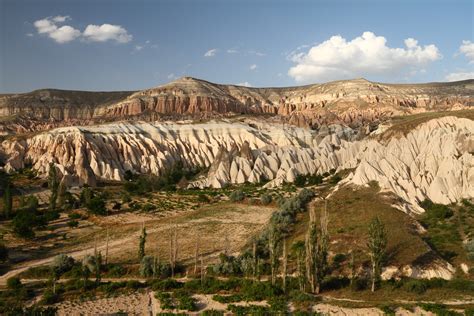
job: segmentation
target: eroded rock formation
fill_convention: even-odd
[[[7,170],[18,169],[29,161],[40,174],[46,174],[50,162],[54,161],[63,174],[69,176],[73,184],[87,183],[93,185],[98,180],[122,180],[125,170],[158,175],[178,161],[182,161],[186,167],[199,166],[209,168],[207,176],[190,184],[192,186],[221,188],[229,183],[257,182],[268,179],[267,187],[293,181],[298,174],[308,174],[323,173],[332,169],[354,169],[353,173],[345,180],[362,186],[376,180],[383,190],[391,191],[408,203],[407,211],[423,212],[417,203],[427,198],[435,202],[445,204],[474,197],[474,121],[455,117],[445,117],[428,121],[409,132],[406,136],[394,137],[389,141],[381,141],[374,137],[360,138],[364,132],[339,125],[330,125],[317,131],[280,124],[271,124],[250,120],[242,122],[228,121],[214,121],[203,124],[127,122],[85,127],[67,127],[55,129],[24,140],[3,141],[0,152]]]

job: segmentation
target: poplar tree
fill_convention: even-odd
[[[368,240],[367,245],[371,262],[372,271],[371,276],[371,291],[374,292],[375,291],[376,283],[380,280],[381,276],[382,263],[385,256],[387,244],[387,237],[385,227],[378,217],[376,217],[369,223],[368,236]]]
[[[59,182],[57,178],[57,174],[55,166],[55,164],[51,162],[49,165],[48,184],[49,188],[51,191],[50,201],[50,205],[49,206],[50,210],[55,210],[56,208],[56,204],[58,196]]]

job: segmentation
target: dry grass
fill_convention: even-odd
[[[393,137],[406,136],[409,132],[413,130],[420,125],[429,121],[435,119],[448,116],[452,116],[460,118],[465,118],[469,119],[474,120],[474,109],[468,109],[464,110],[454,111],[430,112],[411,115],[394,117],[391,121],[393,125],[383,133],[377,136],[380,140],[388,140]]]
[[[330,250],[333,254],[341,253],[346,254],[352,251],[356,251],[356,263],[362,263],[367,262],[366,247],[368,224],[375,217],[379,217],[385,225],[388,236],[388,264],[401,265],[410,263],[427,253],[429,249],[415,229],[416,222],[410,216],[391,206],[396,201],[392,196],[381,193],[376,186],[369,187],[343,186],[328,198],[327,208],[329,216],[329,232],[331,241]],[[308,220],[306,214],[302,214],[296,226],[292,241],[303,240]],[[313,204],[319,214],[324,207],[324,202],[320,200]]]

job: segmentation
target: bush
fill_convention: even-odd
[[[312,175],[308,177],[308,185],[318,185],[323,183],[323,176],[321,175]]]
[[[42,304],[48,305],[56,303],[58,301],[59,297],[57,294],[53,293],[54,292],[50,289],[46,289],[43,294],[41,301]]]
[[[365,278],[356,278],[353,282],[351,288],[354,291],[362,291],[368,288],[368,280]]]
[[[75,213],[71,213],[68,215],[69,219],[74,220],[82,219],[81,218],[81,214],[74,212]]]
[[[127,273],[126,269],[123,266],[115,264],[109,267],[108,274],[112,277],[119,277],[123,276]]]
[[[466,244],[465,247],[467,254],[468,259],[472,261],[474,261],[474,239],[470,239]]]
[[[193,311],[197,311],[198,309],[196,303],[196,301],[188,292],[181,290],[175,292],[178,302],[178,309],[182,310]]]
[[[238,302],[243,300],[242,296],[238,294],[234,294],[232,295],[224,295],[226,296],[220,295],[213,295],[212,299],[215,301],[225,304],[231,303]]]
[[[445,305],[439,304],[434,304],[428,303],[430,304],[421,304],[420,307],[426,311],[432,312],[436,315],[447,316],[460,316],[463,314],[448,309]]]
[[[428,288],[428,287],[424,281],[420,280],[413,279],[406,282],[403,287],[406,291],[418,294],[422,294],[426,292]]]
[[[295,177],[294,184],[295,186],[300,187],[304,187],[304,186],[306,183],[306,176],[302,175],[298,175]]]
[[[19,277],[11,277],[7,279],[7,288],[13,290],[17,290],[21,288],[23,286]]]
[[[33,230],[33,227],[37,226],[36,214],[32,211],[28,210],[20,210],[16,215],[12,221],[13,227],[13,232],[18,236],[22,238],[30,239],[34,238],[35,234]]]
[[[261,197],[260,198],[261,204],[263,205],[267,205],[271,203],[272,201],[272,196],[270,194],[266,193],[264,195],[263,193]]]
[[[55,257],[52,264],[52,268],[59,274],[62,274],[72,269],[75,263],[75,261],[72,257],[62,254],[60,254]]]
[[[68,227],[73,228],[74,228],[78,227],[79,223],[77,220],[71,220],[67,222]]]
[[[140,266],[140,275],[147,278],[153,276],[155,268],[154,265],[154,258],[151,256],[144,256],[141,261]]]
[[[244,200],[245,196],[244,192],[241,190],[235,190],[229,195],[229,199],[233,202],[236,202]]]
[[[425,217],[428,219],[437,220],[441,220],[449,218],[453,216],[453,211],[447,206],[442,204],[438,204],[434,203],[430,200],[426,200],[422,202],[421,201],[420,206],[425,209],[426,212]]]
[[[107,214],[107,210],[105,204],[105,200],[103,197],[99,196],[94,196],[87,205],[87,209],[93,214],[98,215],[105,215]]]

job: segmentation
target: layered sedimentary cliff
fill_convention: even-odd
[[[246,113],[276,115],[283,121],[297,126],[314,127],[329,123],[360,124],[383,120],[394,115],[400,115],[420,112],[457,109],[474,105],[474,81],[470,80],[451,83],[442,83],[399,85],[376,83],[361,79],[341,81],[297,87],[281,88],[254,88],[231,85],[216,84],[193,78],[185,77],[162,86],[136,92],[92,92],[49,90],[40,90],[25,94],[5,95],[0,96],[0,117],[10,117],[10,120],[1,120],[0,131],[7,133],[46,129],[53,126],[86,125],[95,122],[118,121],[137,118],[149,121],[190,118],[214,118]]]
[[[7,170],[22,168],[27,161],[42,174],[46,174],[49,162],[54,161],[71,184],[87,183],[94,185],[97,180],[122,180],[125,171],[130,170],[141,173],[159,174],[178,161],[182,161],[186,167],[200,166],[209,168],[208,174],[190,185],[203,187],[208,186],[220,188],[229,183],[258,182],[264,179],[269,181],[267,186],[274,186],[286,182],[292,182],[298,174],[308,174],[323,173],[332,169],[355,169],[345,181],[362,185],[376,180],[383,189],[394,193],[407,203],[406,211],[422,212],[416,203],[428,198],[435,202],[447,204],[461,199],[474,197],[474,121],[462,118],[445,117],[428,121],[401,137],[394,137],[389,141],[380,141],[373,137],[363,137],[364,131],[338,125],[312,130],[285,125],[269,124],[251,120],[237,122],[228,120],[211,122],[204,124],[188,124],[132,122],[84,127],[68,127],[55,129],[24,140],[3,141],[0,151],[0,157]]]

